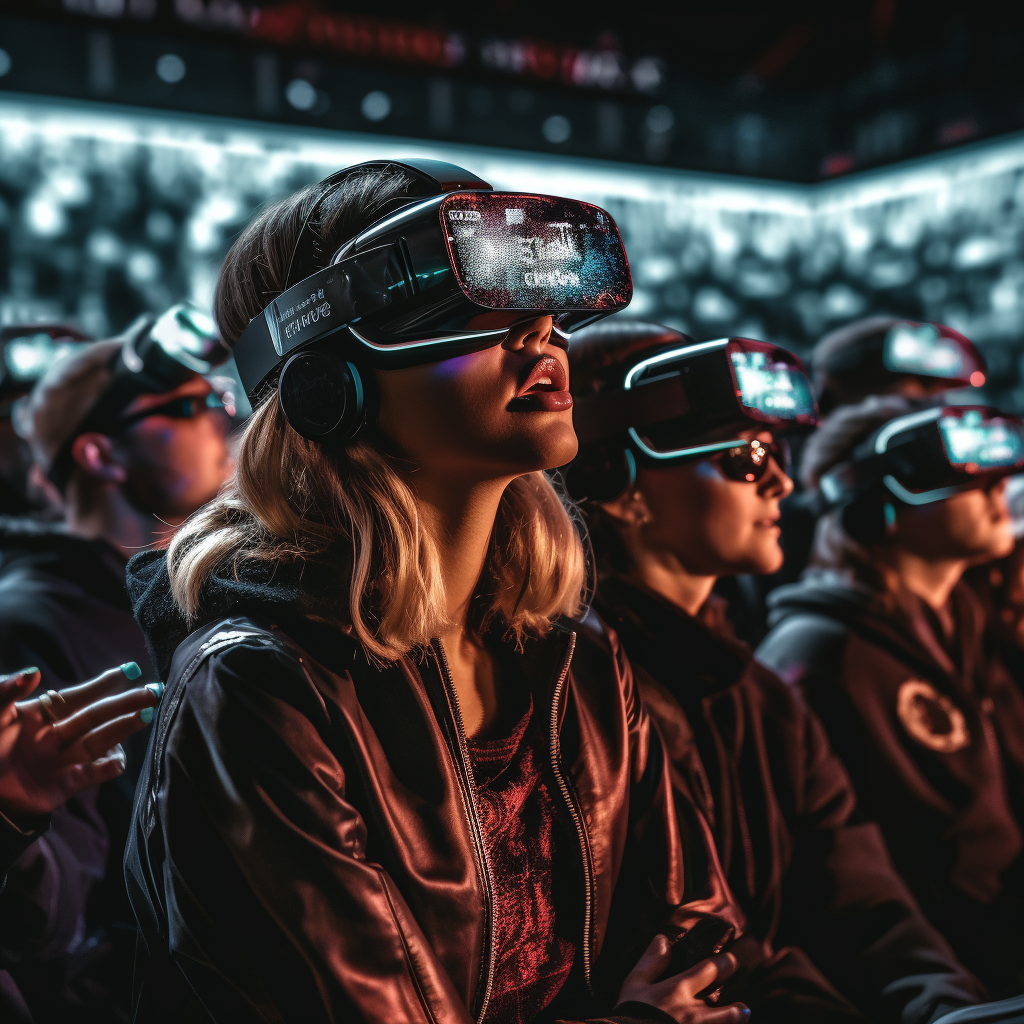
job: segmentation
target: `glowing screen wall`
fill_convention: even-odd
[[[602,205],[616,217],[629,254],[636,288],[630,314],[677,326],[701,340],[736,332],[805,350],[825,331],[855,317],[880,312],[944,321],[980,343],[990,363],[994,395],[1024,407],[1019,364],[1024,342],[1024,138],[1014,137],[823,185],[804,187],[481,149],[295,130],[249,123],[194,119],[99,106],[39,102],[8,95],[0,101],[0,322],[67,316],[98,336],[121,328],[143,309],[159,310],[182,295],[209,306],[218,265],[232,238],[258,207],[351,162],[385,156],[426,155],[460,162],[502,189],[562,194]]]

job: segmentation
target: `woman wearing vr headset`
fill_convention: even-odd
[[[619,646],[596,621],[574,622],[585,581],[584,553],[572,519],[543,472],[575,454],[563,330],[629,302],[628,268],[611,218],[585,203],[500,193],[450,164],[363,164],[262,212],[236,242],[222,267],[215,309],[256,410],[240,438],[235,482],[179,531],[167,551],[136,557],[129,570],[136,610],[167,683],[139,796],[125,868],[143,939],[136,975],[136,1020],[297,1021],[525,1021],[600,1017],[610,1021],[741,1022],[748,1013],[728,987],[716,1005],[716,992],[744,955],[769,985],[788,962],[739,937],[744,924],[718,868],[705,823],[672,778]]]
[[[572,336],[570,370],[580,453],[566,475],[570,492],[582,501],[599,573],[595,607],[621,638],[642,694],[678,768],[702,795],[723,867],[756,935],[804,947],[834,985],[872,1020],[929,1021],[954,1005],[978,1002],[984,994],[921,915],[891,863],[877,829],[856,817],[854,791],[815,717],[781,680],[755,662],[750,648],[735,637],[712,586],[723,575],[776,572],[782,561],[777,525],[780,500],[792,491],[781,431],[814,425],[814,398],[798,360],[777,347],[743,339],[698,344],[667,327],[612,318]]]
[[[1014,541],[1005,496],[1005,476],[1024,466],[1024,423],[984,407],[923,407],[899,396],[884,396],[835,411],[807,444],[801,470],[807,488],[818,488],[822,508],[810,570],[799,584],[777,589],[770,597],[772,631],[758,650],[758,659],[802,690],[819,715],[853,779],[863,812],[880,823],[896,864],[932,921],[996,997],[1024,991],[1024,939],[1020,927],[1024,886],[1024,695],[987,648],[984,616],[978,598],[960,579],[968,566],[1007,554]]]

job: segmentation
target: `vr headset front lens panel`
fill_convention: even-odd
[[[928,323],[902,323],[894,326],[886,334],[883,345],[883,364],[890,372],[918,376],[926,376],[980,386],[985,378],[983,367],[969,342],[942,333],[935,325]]]
[[[220,339],[216,326],[212,318],[194,307],[182,304],[171,307],[157,319],[148,333],[147,339],[150,344],[155,344],[168,356],[176,362],[198,374],[208,374],[226,358],[227,352]]]
[[[2,379],[18,385],[31,384],[40,378],[56,357],[57,346],[52,337],[43,331],[34,334],[13,338],[3,348],[3,368]]]
[[[1019,420],[999,416],[987,417],[979,410],[972,409],[957,415],[943,415],[937,422],[945,454],[951,466],[965,473],[982,473],[1024,466],[1024,425]]]
[[[734,340],[729,345],[729,357],[735,383],[737,397],[747,416],[779,427],[790,423],[811,424],[816,423],[817,411],[810,383],[802,368],[790,354],[770,346]]]
[[[626,255],[614,221],[600,208],[581,202],[545,196],[499,193],[460,193],[444,198],[440,213],[456,278],[464,293],[479,306],[495,310],[535,311],[618,310],[630,302],[632,287]]]

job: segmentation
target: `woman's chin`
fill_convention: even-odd
[[[533,432],[522,438],[520,452],[525,456],[524,461],[530,471],[550,470],[565,466],[572,462],[578,451],[578,440],[570,422],[560,424],[556,419],[547,430]]]

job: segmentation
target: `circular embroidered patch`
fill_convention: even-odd
[[[954,753],[967,747],[972,742],[964,715],[949,698],[935,690],[930,684],[919,680],[909,680],[900,685],[897,696],[897,714],[904,728],[913,739],[929,749],[942,753]]]

